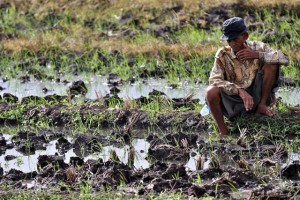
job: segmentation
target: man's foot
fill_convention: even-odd
[[[256,111],[256,113],[261,114],[268,116],[272,116],[276,115],[276,113],[271,107],[264,105],[258,105],[258,107]]]
[[[225,127],[220,127],[219,129],[220,137],[226,137],[228,134],[228,129],[225,125]]]

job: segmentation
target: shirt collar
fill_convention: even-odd
[[[233,59],[237,58],[237,57],[232,48],[231,47],[230,54]]]

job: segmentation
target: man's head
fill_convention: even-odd
[[[222,29],[223,34],[221,37],[222,40],[231,40],[241,35],[248,30],[247,26],[245,24],[243,19],[239,17],[235,17],[228,19],[223,22]]]
[[[244,44],[248,37],[249,36],[247,32],[248,28],[245,24],[243,19],[239,17],[234,17],[229,19],[228,19],[223,23],[222,28],[223,35],[221,37],[222,40],[226,40],[232,49],[236,52],[244,48]]]

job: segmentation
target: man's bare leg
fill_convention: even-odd
[[[206,91],[206,100],[210,108],[212,115],[215,120],[218,127],[220,133],[222,137],[226,136],[228,134],[228,130],[226,125],[225,124],[224,118],[222,110],[222,105],[220,93],[220,89],[218,87],[214,86],[208,86],[207,90]]]
[[[258,105],[256,112],[259,113],[269,116],[272,116],[276,114],[274,110],[267,106],[266,103],[271,91],[273,85],[275,81],[276,77],[277,70],[279,66],[278,65],[264,64],[263,68],[264,74],[263,80],[262,89],[261,99]]]

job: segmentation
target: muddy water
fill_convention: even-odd
[[[4,93],[10,93],[16,96],[20,99],[24,97],[32,95],[39,96],[44,96],[53,94],[62,95],[67,95],[67,90],[71,85],[73,81],[83,80],[86,85],[88,89],[86,96],[86,98],[93,99],[97,99],[96,92],[104,96],[110,93],[110,87],[107,83],[107,78],[102,76],[91,76],[87,77],[81,76],[83,77],[66,77],[69,83],[61,82],[57,82],[46,80],[40,81],[32,78],[31,81],[24,83],[21,82],[21,80],[13,79],[6,81],[7,82],[0,81],[0,85],[5,88],[5,89],[0,92],[1,96]],[[149,79],[143,82],[137,81],[133,84],[124,84],[117,87],[121,90],[118,94],[119,97],[125,99],[127,98],[134,99],[138,98],[142,96],[147,96],[151,91],[156,90],[163,92],[171,98],[180,98],[185,97],[191,94],[195,94],[194,98],[198,98],[202,101],[204,101],[204,93],[206,86],[204,85],[191,85],[186,82],[180,83],[178,88],[174,89],[170,87],[167,81],[162,79]],[[46,87],[48,91],[46,93],[42,90]]]
[[[104,96],[110,93],[110,87],[107,83],[107,78],[102,76],[98,76],[70,76],[60,80],[68,80],[68,82],[58,82],[46,80],[41,81],[31,78],[29,82],[23,83],[17,79],[13,79],[3,82],[1,79],[0,84],[5,89],[0,92],[1,96],[4,93],[10,93],[16,96],[20,99],[24,97],[33,95],[43,97],[43,96],[55,94],[60,95],[67,95],[67,91],[73,81],[82,80],[84,81],[88,89],[88,93],[84,96],[89,99],[96,99],[97,97],[96,92]],[[178,87],[174,88],[164,79],[149,79],[142,81],[137,81],[133,84],[128,83],[118,86],[120,90],[118,96],[123,99],[136,99],[142,96],[148,96],[148,94],[154,90],[160,91],[166,94],[170,98],[181,98],[186,97],[191,94],[194,94],[194,99],[199,99],[200,103],[204,103],[204,96],[207,85],[203,84],[192,84],[187,81],[179,82]],[[300,105],[300,88],[282,88],[276,93],[277,96],[282,98],[283,102],[293,105]],[[44,91],[46,87],[47,92]]]
[[[287,165],[291,164],[295,161],[299,161],[300,159],[300,153],[299,153],[292,152],[288,154],[288,157],[286,161],[282,164],[282,168],[287,166]]]
[[[276,93],[278,97],[281,97],[283,101],[289,104],[294,105],[300,105],[300,88],[297,89],[293,88],[280,88],[277,93]]]
[[[38,170],[38,157],[41,155],[55,155],[64,156],[64,162],[70,164],[70,157],[82,157],[82,153],[74,151],[74,147],[65,153],[61,154],[56,147],[57,139],[50,141],[45,147],[47,148],[44,150],[35,150],[34,154],[28,155],[24,155],[16,150],[14,149],[7,149],[4,154],[0,156],[0,167],[4,168],[4,173],[6,173],[11,169],[16,169],[24,172],[25,173],[33,172]],[[128,152],[130,148],[128,145],[121,147],[116,147],[111,145],[109,146],[104,146],[100,153],[96,153],[89,155],[83,156],[84,162],[90,159],[96,160],[101,159],[105,162],[110,159],[110,151],[114,150],[122,163],[127,164],[128,156]],[[150,164],[147,159],[147,156],[150,145],[145,139],[135,139],[132,141],[132,145],[135,150],[136,154],[134,162],[134,167],[137,169],[144,169],[149,168]],[[197,154],[191,154],[190,157],[185,166],[187,170],[192,171],[196,171],[196,161],[199,155]],[[11,144],[11,135],[3,134],[3,136],[7,142],[7,144]],[[203,169],[209,168],[210,158],[206,158]],[[14,156],[14,158],[10,160],[6,160],[6,156]],[[71,143],[73,139],[70,137],[66,139]],[[224,159],[223,166],[227,165],[226,159]]]
[[[64,154],[60,154],[56,147],[57,139],[49,142],[46,146],[46,150],[36,150],[34,154],[30,155],[24,155],[14,149],[7,149],[5,153],[0,156],[0,166],[4,169],[4,173],[6,173],[11,169],[16,169],[22,171],[26,173],[37,171],[38,157],[41,155],[55,155],[64,156],[64,162],[70,164],[70,158],[80,156],[77,151],[76,153],[73,148],[68,151]],[[109,155],[109,151],[114,150],[122,163],[126,164],[127,163],[129,147],[128,145],[123,146],[125,147],[120,148],[113,146],[107,146],[103,147],[103,149],[100,153],[84,156],[84,161],[87,161],[88,159],[92,159],[96,160],[101,159],[105,162],[109,160],[110,156]],[[136,151],[136,155],[134,163],[135,168],[140,169],[144,169],[149,167],[149,163],[146,158],[150,144],[143,139],[136,139],[132,141],[132,145]],[[3,136],[7,141],[8,144],[10,144],[11,135],[3,134]],[[14,156],[15,158],[8,161],[4,158],[7,156]],[[68,142],[72,142],[72,138],[67,138]]]

